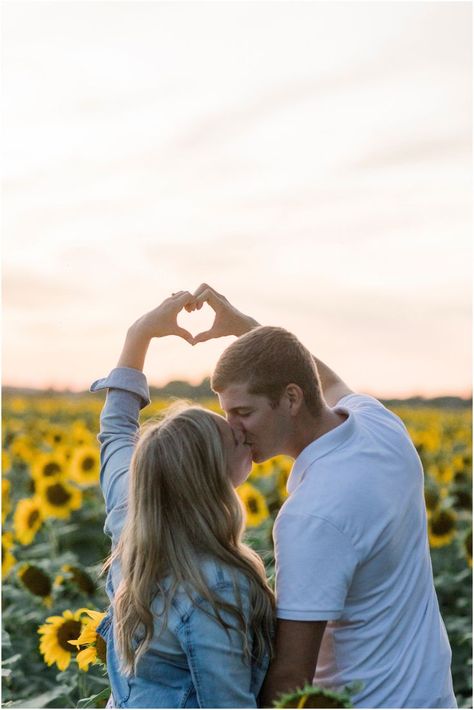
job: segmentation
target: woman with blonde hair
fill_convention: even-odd
[[[101,483],[106,505],[105,531],[112,539],[112,552],[104,567],[108,572],[106,589],[111,601],[110,610],[98,629],[106,640],[108,670],[114,706],[140,708],[255,707],[271,654],[275,599],[267,583],[264,566],[258,555],[242,542],[245,516],[235,488],[247,478],[252,465],[251,454],[241,434],[234,433],[224,418],[199,406],[173,405],[160,421],[150,420],[139,431],[138,412],[150,402],[148,386],[142,370],[151,338],[177,334],[193,344],[192,336],[177,325],[177,314],[194,300],[190,292],[178,292],[130,326],[119,362],[107,378],[95,381],[90,390],[109,389],[101,415]]]

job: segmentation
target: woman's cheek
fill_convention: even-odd
[[[243,463],[239,467],[235,467],[231,475],[231,480],[234,488],[236,488],[244,483],[248,477],[251,471],[252,465],[252,461]]]

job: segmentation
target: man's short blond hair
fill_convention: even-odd
[[[240,337],[224,351],[218,361],[211,380],[211,388],[219,394],[232,384],[246,384],[250,393],[267,396],[273,407],[277,406],[287,385],[292,383],[298,385],[303,392],[305,403],[312,415],[320,414],[323,402],[320,380],[313,356],[295,335],[280,327],[260,326]]]

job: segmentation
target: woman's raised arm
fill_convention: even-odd
[[[96,381],[90,387],[91,392],[107,388],[107,398],[101,413],[99,440],[101,447],[100,455],[101,459],[100,481],[105,500],[107,514],[123,506],[126,502],[128,490],[128,472],[132,455],[135,447],[139,425],[139,411],[150,403],[149,391],[146,378],[142,371],[149,344],[153,337],[162,337],[173,334],[180,336],[192,344],[192,336],[176,324],[177,314],[194,297],[188,292],[180,292],[167,299],[159,306],[141,317],[128,329],[123,348],[117,365],[107,377]],[[119,536],[123,515],[111,515],[108,519],[106,525],[114,541]]]
[[[195,300],[190,292],[180,291],[167,299],[157,307],[139,318],[128,330],[125,342],[117,367],[129,367],[142,371],[150,340],[154,337],[162,337],[168,335],[179,335],[193,346],[194,342],[193,336],[186,330],[178,326],[177,317],[180,311],[187,305]]]

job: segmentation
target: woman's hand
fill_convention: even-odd
[[[187,305],[194,301],[193,295],[187,291],[181,291],[174,294],[157,307],[141,317],[132,325],[130,330],[132,330],[147,338],[160,337],[171,335],[176,335],[186,340],[189,344],[194,345],[194,338],[188,331],[180,327],[177,323],[177,317],[179,313]]]
[[[162,337],[168,335],[177,335],[183,338],[193,346],[194,342],[192,334],[177,325],[177,315],[188,303],[192,302],[194,297],[188,292],[181,291],[166,299],[161,305],[139,318],[128,330],[122,352],[116,367],[128,367],[142,371],[149,344],[153,337]]]

